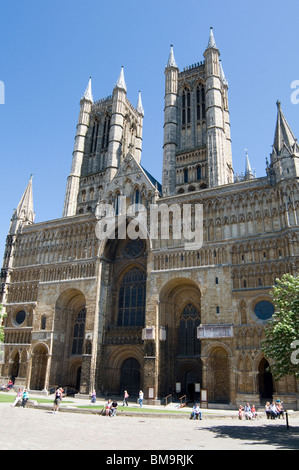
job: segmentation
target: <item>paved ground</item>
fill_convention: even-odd
[[[191,454],[198,450],[292,450],[299,449],[299,418],[297,413],[289,418],[290,427],[287,431],[285,420],[268,421],[264,418],[257,421],[240,421],[230,416],[207,418],[203,410],[203,421],[191,421],[186,413],[186,419],[182,418],[152,417],[137,415],[133,417],[119,416],[112,418],[97,415],[68,412],[60,412],[54,416],[50,410],[29,408],[12,408],[6,403],[0,403],[0,417],[1,429],[0,450],[105,450],[117,456],[117,450],[134,450],[134,456],[137,450],[162,451],[182,451]]]

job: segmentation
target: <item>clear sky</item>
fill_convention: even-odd
[[[164,70],[169,55],[170,43],[174,45],[175,59],[180,69],[202,60],[208,42],[210,25],[214,27],[215,40],[220,51],[224,71],[229,84],[229,100],[234,170],[239,173],[245,169],[245,149],[248,149],[251,164],[258,176],[265,176],[265,161],[271,152],[276,120],[276,100],[281,100],[283,111],[295,135],[299,138],[299,105],[291,102],[291,83],[299,78],[299,4],[298,0],[253,0],[249,2],[215,0],[211,1],[193,0],[110,1],[94,0],[16,0],[2,3],[0,13],[0,80],[5,86],[5,104],[0,104],[0,148],[1,194],[0,217],[0,259],[3,255],[5,240],[13,210],[17,205],[32,173],[36,222],[60,218],[62,214],[66,181],[70,170],[80,99],[91,75],[94,100],[98,100],[111,94],[123,64],[129,99],[135,106],[141,89],[145,114],[144,123],[142,164],[157,180],[162,181],[164,89]]]

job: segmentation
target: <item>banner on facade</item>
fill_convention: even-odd
[[[200,325],[197,329],[197,338],[200,339],[226,338],[233,337],[233,329],[232,325]]]

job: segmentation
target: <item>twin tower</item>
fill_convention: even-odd
[[[165,101],[162,196],[166,197],[221,185],[233,183],[233,175],[228,98],[228,85],[224,75],[220,59],[220,53],[215,42],[211,27],[208,45],[204,53],[204,61],[188,67],[181,71],[177,68],[172,45],[165,71]],[[131,153],[139,165],[141,160],[143,119],[144,115],[140,92],[136,108],[127,99],[127,90],[123,67],[113,91],[113,95],[94,103],[90,80],[80,103],[80,110],[74,148],[71,172],[68,178],[63,215],[65,217],[87,212],[94,212],[97,202],[105,196],[105,190],[113,179],[126,156]]]

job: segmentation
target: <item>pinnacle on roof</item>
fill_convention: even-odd
[[[91,86],[91,78],[90,76],[89,81],[87,87],[83,96],[83,100],[84,98],[85,100],[93,102],[93,98]]]
[[[144,116],[144,109],[142,104],[141,93],[139,90],[138,100],[136,108],[139,114],[142,114],[140,115]]]
[[[254,178],[253,177],[253,173],[249,159],[248,152],[246,152],[246,157],[245,174],[245,180]]]
[[[127,91],[127,89],[124,76],[124,67],[122,66],[121,70],[120,75],[116,84],[116,88],[123,89],[126,93]]]
[[[277,100],[277,119],[275,132],[273,148],[278,155],[279,155],[285,145],[290,152],[298,151],[298,147],[297,140],[294,136],[288,123],[281,109],[281,103]]]
[[[33,206],[33,196],[32,181],[33,175],[31,175],[29,182],[26,188],[20,201],[14,214],[14,218],[22,219],[23,220],[29,223],[34,223],[35,216]]]
[[[173,45],[171,45],[170,48],[170,52],[168,60],[167,67],[176,67],[177,69],[177,66],[174,55],[173,49]]]
[[[211,27],[210,30],[210,35],[208,44],[207,49],[211,48],[218,49],[215,41],[213,31],[213,27]]]
[[[228,87],[228,83],[225,76],[222,65],[222,61],[220,60],[219,59],[220,67],[220,77],[222,81],[223,85],[227,85]]]

